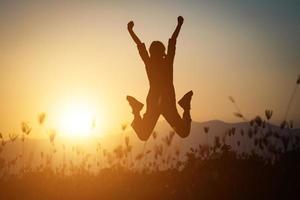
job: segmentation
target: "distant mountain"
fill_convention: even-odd
[[[247,122],[229,123],[219,120],[209,120],[211,121],[199,122],[192,122],[191,131],[190,135],[186,138],[182,139],[176,134],[173,141],[174,145],[180,146],[184,153],[192,147],[196,147],[200,144],[213,144],[215,137],[223,138],[226,132],[230,129],[235,128],[235,136],[226,136],[226,143],[231,145],[235,149],[241,151],[249,151],[254,145],[254,138],[259,136],[259,134],[266,133],[270,129],[274,131],[278,132],[279,135],[294,134],[300,136],[300,129],[289,129],[281,130],[278,126],[270,124],[266,124],[265,128],[258,128],[257,134],[254,136],[254,125],[253,127]],[[156,140],[161,141],[164,136],[165,138],[172,129],[168,123],[164,121],[160,121],[157,125],[155,129],[158,136]],[[147,143],[148,146],[154,143],[152,137]],[[252,137],[249,139],[249,128],[252,132]],[[208,127],[208,131],[206,134],[203,127]],[[140,141],[136,141],[136,143],[141,143]],[[238,140],[240,144],[238,147]]]

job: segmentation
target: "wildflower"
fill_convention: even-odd
[[[214,140],[214,145],[215,149],[217,149],[221,147],[220,139],[217,135]]]
[[[240,118],[244,118],[244,116],[240,113],[236,112],[232,113],[235,114],[233,115]]]
[[[262,128],[265,128],[266,126],[266,121],[264,120],[262,124]]]
[[[262,125],[262,120],[260,116],[256,116],[254,120],[257,125],[260,126]]]
[[[273,112],[272,110],[265,110],[265,115],[268,121],[269,120],[270,120],[272,116]]]
[[[157,132],[155,130],[152,135],[154,140],[157,138]]]
[[[38,117],[38,121],[41,126],[44,122],[46,118],[46,113],[43,112],[39,114]]]
[[[54,140],[56,136],[56,131],[55,130],[51,130],[49,134],[49,139],[51,144],[54,145]]]
[[[156,160],[158,157],[158,156],[162,156],[163,152],[163,146],[161,145],[155,145],[154,148],[154,156]]]
[[[174,131],[170,131],[168,137],[167,135],[164,139],[163,137],[163,141],[167,144],[165,145],[170,146],[172,142],[175,135],[175,132]]]
[[[121,127],[122,131],[125,131],[127,127],[127,124],[122,124]]]
[[[128,136],[125,137],[126,153],[127,153],[131,152],[132,148],[132,145],[130,145],[130,141]]]
[[[235,103],[235,101],[233,97],[231,96],[229,96],[229,100],[233,103]]]
[[[234,137],[235,133],[236,129],[237,128],[233,127],[231,129],[231,133]]]
[[[254,120],[250,120],[249,124],[250,122],[250,126],[253,126],[254,122]]]
[[[130,140],[128,136],[126,136],[125,139],[125,143],[128,148],[129,144]]]
[[[225,132],[225,134],[227,134],[230,138],[231,136],[231,130],[230,128],[228,132]]]
[[[246,117],[243,115],[239,107],[236,102],[231,95],[230,97],[229,95],[229,99],[233,104],[237,112],[232,113],[237,117],[241,118],[245,121],[247,121]]]
[[[221,150],[225,153],[227,153],[231,151],[231,146],[226,144],[223,144],[221,148]]]
[[[24,122],[22,122],[21,125],[22,132],[27,135],[29,135],[32,129],[29,125],[28,123]]]
[[[240,132],[241,136],[244,136],[244,130],[242,128]]]
[[[207,133],[209,132],[209,127],[205,126],[204,128],[204,132]]]
[[[14,134],[9,134],[9,140],[10,138],[11,142],[14,142],[18,137],[18,135]]]
[[[192,153],[195,153],[195,149],[191,147],[190,150]]]

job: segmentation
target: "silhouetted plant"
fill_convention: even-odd
[[[235,114],[233,115],[239,118],[241,118],[245,121],[247,121],[247,120],[243,114],[242,113],[236,102],[232,96],[229,96],[229,99],[230,101],[234,106],[236,108],[237,112],[232,113]]]
[[[66,162],[63,154],[62,164],[54,164],[54,161],[58,156],[56,152],[62,150],[64,154],[67,148],[63,143],[61,148],[54,144],[56,133],[52,128],[47,131],[52,148],[49,154],[40,151],[40,164],[34,168],[30,168],[26,165],[26,174],[20,177],[25,179],[27,176],[36,173],[42,174],[50,180],[58,178],[61,180],[77,180],[76,177],[84,177],[89,181],[93,182],[95,176],[100,178],[96,181],[105,180],[109,185],[117,176],[123,181],[124,176],[129,176],[136,181],[137,176],[143,177],[147,176],[151,181],[154,176],[163,177],[165,172],[171,180],[175,177],[174,182],[178,179],[178,187],[181,187],[181,181],[184,180],[192,186],[192,191],[196,193],[197,184],[204,185],[212,181],[216,183],[225,179],[224,176],[230,178],[232,184],[238,184],[234,181],[237,177],[231,173],[233,168],[235,173],[240,173],[241,179],[253,170],[257,173],[264,172],[260,176],[266,176],[273,173],[277,170],[286,171],[285,166],[286,159],[291,163],[291,158],[286,157],[293,153],[299,155],[300,136],[295,135],[291,132],[293,127],[293,121],[286,122],[284,131],[279,131],[270,124],[264,125],[266,123],[261,117],[257,116],[252,121],[253,124],[247,129],[232,127],[228,128],[225,133],[219,137],[214,137],[212,145],[199,145],[189,148],[188,152],[180,148],[174,139],[176,133],[172,132],[163,137],[161,141],[157,141],[153,132],[153,143],[146,148],[144,144],[143,151],[133,155],[135,159],[130,162],[127,160],[132,153],[132,146],[129,136],[122,137],[122,143],[112,150],[102,148],[98,141],[96,145],[96,153],[104,157],[103,166],[99,167],[99,163],[96,156],[97,174],[92,174],[94,162],[91,159],[91,154],[84,151],[81,146],[76,145],[71,148],[72,155],[74,154],[78,162],[75,162],[71,159]],[[0,138],[2,142],[2,146],[0,146],[0,180],[3,180],[3,174],[9,174],[14,168],[20,156],[16,156],[6,161],[1,160],[1,153],[6,146],[2,134],[0,134]],[[247,151],[240,151],[233,148],[241,146],[240,138],[234,137],[243,137],[242,145],[249,144]],[[24,136],[31,128],[27,123],[28,127],[22,125],[22,132]],[[265,111],[266,120],[270,120],[272,115]],[[10,134],[8,141],[15,142],[14,136]],[[203,127],[204,133],[210,132],[209,127]],[[244,131],[246,131],[247,141],[244,141]],[[171,185],[165,188],[172,187],[172,183],[167,183]],[[253,180],[248,177],[244,180]],[[183,176],[188,177],[183,180]],[[52,130],[55,134],[51,134]]]
[[[288,102],[287,108],[284,116],[284,120],[282,121],[286,121],[287,119],[288,114],[290,110],[290,108],[294,99],[296,93],[298,88],[298,86],[300,83],[299,79],[300,75],[298,75],[296,83],[293,90],[290,98]]]
[[[261,127],[263,123],[263,121],[261,117],[260,116],[256,116],[254,120],[254,122],[255,122],[257,126]]]
[[[49,130],[49,139],[50,143],[54,146],[54,144],[55,138],[57,134],[55,130],[54,129],[50,129],[52,130]]]
[[[273,111],[271,110],[265,110],[265,115],[268,121],[269,120],[270,120],[273,114]]]
[[[207,133],[209,132],[209,127],[204,126],[206,127],[204,127],[204,132]]]
[[[127,124],[122,124],[121,127],[122,131],[125,131],[127,128]]]
[[[18,135],[13,133],[11,134],[9,134],[9,138],[11,142],[14,142],[18,137]]]
[[[45,121],[46,117],[46,113],[43,112],[39,114],[38,117],[38,121],[40,125],[43,125]]]
[[[22,143],[22,160],[23,162],[22,167],[22,171],[24,175],[25,165],[25,149],[26,143],[25,145],[26,135],[27,137],[30,133],[32,129],[29,125],[29,123],[27,122],[23,122],[21,123],[22,137],[21,139]]]
[[[157,132],[155,130],[152,134],[153,139],[155,140],[157,137]]]

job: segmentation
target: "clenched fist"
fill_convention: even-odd
[[[182,25],[184,20],[185,19],[181,16],[178,16],[177,21],[178,19],[178,24]]]
[[[134,26],[134,22],[132,21],[130,21],[127,25],[128,30],[132,30],[133,26]]]

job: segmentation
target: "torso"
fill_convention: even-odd
[[[147,101],[166,103],[168,104],[175,103],[175,92],[173,84],[173,67],[167,59],[163,59],[162,61],[158,62],[154,60],[150,60],[148,67],[147,65],[146,67],[148,79],[149,79],[150,87],[147,99]]]

